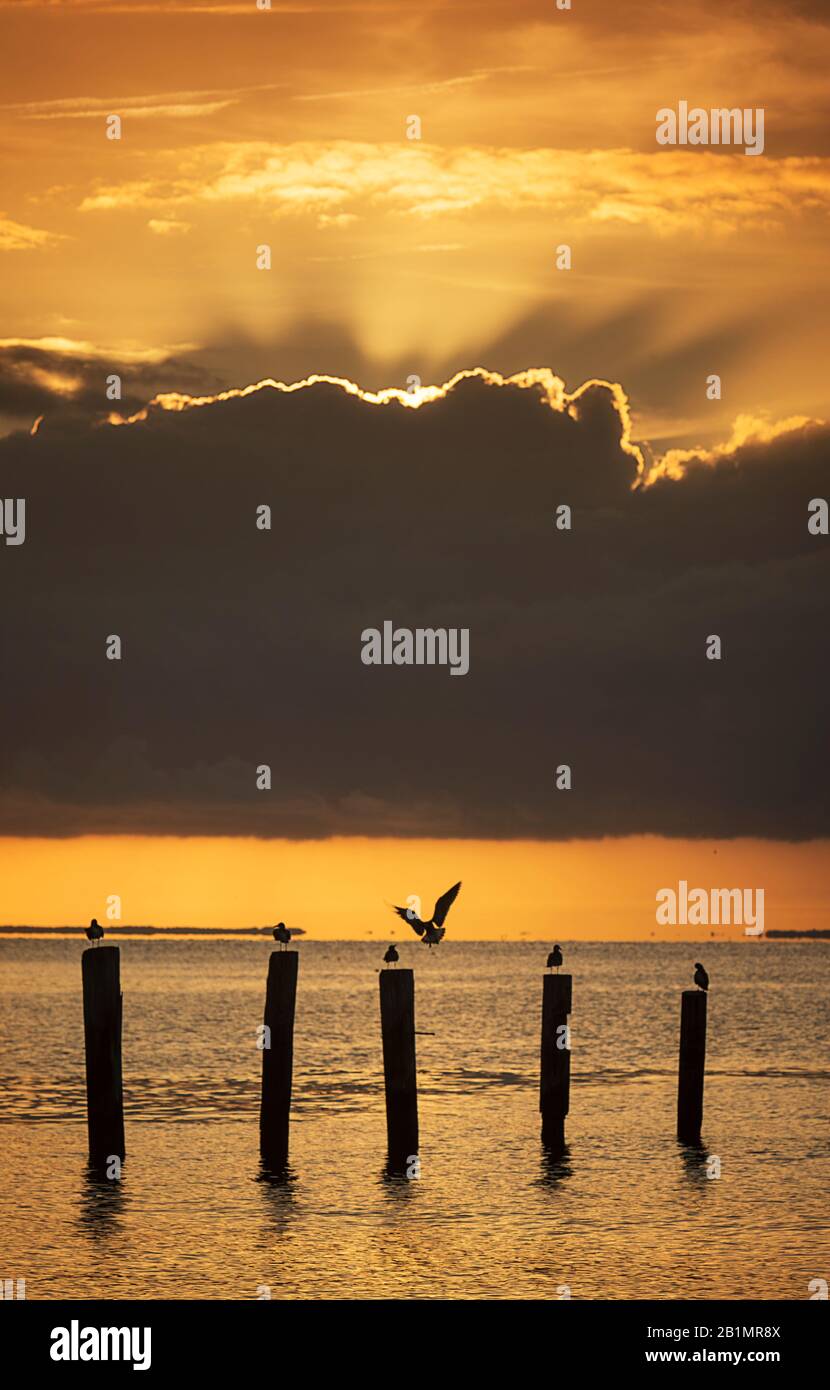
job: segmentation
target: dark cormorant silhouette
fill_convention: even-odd
[[[383,958],[385,963],[388,965],[396,964],[399,960],[399,954],[394,944],[390,944]]]
[[[92,918],[90,925],[85,931],[86,938],[96,946],[103,938],[104,934],[104,930],[99,924],[96,919]]]
[[[695,963],[694,983],[704,992],[708,991],[709,983],[709,977],[701,962]]]
[[[558,971],[563,962],[563,955],[560,947],[557,943],[547,957],[547,966],[550,970],[554,968]]]
[[[449,910],[461,887],[461,880],[439,898],[436,902],[432,918],[425,922],[413,914],[412,909],[394,906],[393,910],[406,921],[421,938],[421,942],[431,947],[439,944],[445,934],[444,922]]]
[[[280,921],[273,929],[273,936],[275,941],[282,946],[286,946],[290,944],[291,938],[291,933],[284,923]]]

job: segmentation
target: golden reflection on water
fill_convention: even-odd
[[[26,1277],[28,1297],[261,1298],[462,1298],[597,1298],[807,1298],[807,1283],[826,1269],[830,1252],[825,1194],[829,1172],[822,1102],[828,1074],[821,1044],[830,954],[817,945],[707,945],[705,957],[712,981],[705,1118],[701,1146],[680,1146],[673,1135],[679,990],[687,983],[688,946],[585,943],[565,946],[574,977],[571,1108],[564,1151],[547,1153],[540,1144],[537,1089],[540,947],[458,945],[417,967],[418,1020],[436,1036],[418,1038],[422,1176],[410,1180],[387,1170],[374,947],[342,943],[302,947],[295,1050],[295,1099],[289,1168],[265,1173],[259,1162],[257,1121],[260,1056],[256,1047],[268,950],[253,942],[128,943],[122,949],[127,1156],[119,1183],[90,1171],[86,1164],[78,943],[0,942],[4,1161],[0,1206],[7,1277]]]

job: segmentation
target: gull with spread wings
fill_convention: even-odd
[[[436,902],[432,918],[423,922],[415,913],[413,909],[394,906],[393,910],[408,923],[421,939],[421,943],[431,947],[440,943],[445,934],[444,922],[451,906],[457,896],[461,886],[461,880],[440,897]]]

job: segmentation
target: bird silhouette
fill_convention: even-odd
[[[383,957],[384,961],[387,965],[397,964],[399,960],[399,954],[394,944],[390,944]]]
[[[85,931],[86,938],[96,946],[103,938],[104,934],[104,930],[99,924],[96,919],[92,918],[89,926]]]
[[[557,973],[563,962],[563,955],[560,947],[557,943],[547,957],[547,967],[550,969],[556,968]]]
[[[411,926],[421,939],[422,944],[426,944],[431,947],[440,943],[445,934],[444,922],[449,910],[461,887],[461,880],[436,900],[432,918],[426,921],[421,920],[411,909],[394,906],[393,910]]]
[[[282,921],[273,928],[273,936],[275,941],[283,947],[289,945],[291,941],[291,932]]]
[[[694,982],[703,992],[708,991],[709,983],[709,977],[701,962],[695,963]]]

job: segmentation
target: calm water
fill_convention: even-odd
[[[436,1033],[418,1040],[422,1175],[419,1181],[386,1178],[375,944],[304,942],[300,947],[291,1179],[279,1185],[258,1180],[258,1103],[261,1056],[256,1047],[270,943],[240,939],[121,941],[128,1155],[121,1184],[92,1181],[86,1172],[79,940],[0,939],[1,1276],[26,1278],[28,1298],[252,1298],[267,1284],[275,1298],[555,1298],[564,1284],[575,1298],[806,1298],[809,1279],[829,1276],[828,999],[830,944],[769,942],[693,945],[565,943],[566,963],[574,975],[571,1111],[566,1157],[547,1163],[540,1148],[537,1104],[540,979],[546,946],[447,942],[432,953],[406,944],[401,963],[416,965],[416,1026]],[[708,1070],[703,1151],[683,1150],[673,1137],[679,994],[701,955],[711,975]],[[722,1176],[707,1179],[707,1154],[720,1157]]]

